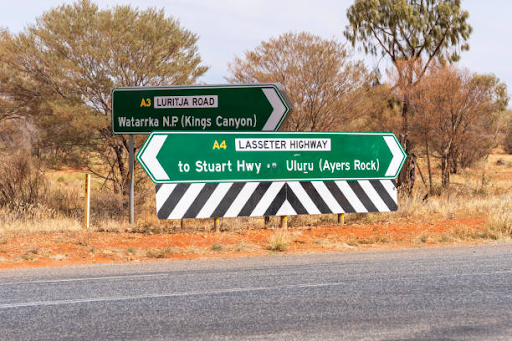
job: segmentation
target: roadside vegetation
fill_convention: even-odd
[[[136,224],[128,224],[128,136],[111,134],[111,90],[116,87],[194,84],[207,70],[198,52],[197,36],[180,25],[178,18],[166,17],[163,9],[139,10],[126,5],[103,10],[90,0],[82,0],[48,10],[19,34],[0,30],[0,251],[0,267],[39,262],[86,262],[298,252],[363,249],[375,247],[411,247],[472,242],[509,242],[512,238],[512,116],[507,88],[497,75],[476,73],[457,64],[472,32],[468,14],[457,1],[410,2],[355,0],[348,13],[347,41],[328,40],[307,32],[281,33],[231,61],[226,79],[232,83],[281,82],[295,106],[282,129],[308,131],[393,131],[410,155],[398,181],[400,193],[398,213],[346,214],[344,227],[336,225],[337,215],[289,217],[289,230],[279,230],[279,217],[261,218],[222,219],[220,235],[213,233],[213,220],[160,221],[155,217],[155,187],[136,162],[135,179]],[[352,52],[360,46],[370,55],[382,55],[392,61],[390,70],[371,69]],[[84,205],[83,174],[92,173],[91,228],[83,228]],[[135,136],[136,152],[146,137]],[[380,3],[380,11],[372,8]]]

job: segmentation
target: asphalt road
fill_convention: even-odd
[[[512,244],[497,245],[312,255],[160,262],[5,271],[0,271],[0,340],[56,340],[60,339],[99,340],[227,339],[234,340],[318,340],[335,339],[358,340],[512,340]]]

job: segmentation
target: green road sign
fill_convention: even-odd
[[[136,158],[154,182],[159,183],[202,182],[282,181],[347,180],[393,179],[397,177],[406,158],[406,154],[393,133],[317,133],[309,132],[251,133],[229,132],[225,133],[205,132],[154,132],[147,138]]]
[[[153,131],[171,131],[175,130],[198,131],[277,131],[291,108],[291,103],[282,86],[278,84],[252,84],[250,85],[221,85],[157,87],[119,88],[112,90],[112,131],[116,134],[148,134]]]

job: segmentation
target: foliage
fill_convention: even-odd
[[[127,6],[117,6],[112,9],[102,10],[89,0],[82,0],[70,5],[65,5],[52,9],[41,16],[22,33],[14,35],[3,32],[0,44],[0,91],[3,97],[8,99],[19,115],[30,116],[41,132],[36,147],[47,153],[71,157],[111,183],[116,191],[125,193],[127,189],[128,172],[127,159],[128,143],[125,136],[113,136],[110,129],[111,115],[111,90],[116,87],[191,84],[206,71],[197,52],[197,36],[189,31],[182,28],[176,20],[165,17],[164,11],[151,8],[143,11]],[[137,146],[141,145],[142,139],[137,139]]]
[[[508,103],[508,97],[505,85],[495,76],[472,74],[467,70],[443,64],[434,66],[427,74],[421,83],[415,90],[415,97],[411,97],[411,104],[414,108],[416,114],[413,118],[412,130],[416,143],[424,146],[429,159],[430,153],[441,160],[442,178],[442,185],[445,189],[449,184],[449,176],[453,169],[459,165],[466,167],[490,154],[497,143],[497,137],[503,120],[501,119]],[[429,174],[431,172],[429,160]]]
[[[461,9],[461,0],[428,0],[424,1],[408,0],[357,0],[346,12],[349,22],[344,32],[347,39],[355,46],[356,42],[360,43],[367,54],[387,56],[391,59],[398,77],[395,85],[399,87],[402,107],[402,125],[400,135],[400,139],[408,154],[412,153],[413,148],[409,137],[410,129],[409,124],[411,92],[424,75],[433,61],[457,61],[461,51],[469,49],[468,40],[472,30],[467,21],[469,16],[468,12]],[[415,159],[411,157],[406,161],[399,180],[399,185],[406,188],[410,196],[414,185]]]
[[[504,148],[505,150],[508,154],[512,154],[512,121],[511,119],[506,130],[506,133],[504,143]]]
[[[356,0],[346,13],[350,24],[346,27],[345,35],[354,45],[356,41],[360,41],[366,53],[375,55],[379,52],[390,57],[393,63],[403,60],[417,59],[426,59],[422,73],[426,71],[430,62],[435,58],[450,61],[457,61],[460,57],[459,52],[470,49],[466,42],[473,30],[467,22],[470,13],[461,9],[461,0],[428,0],[424,1],[406,0]]]
[[[44,175],[44,167],[39,164],[35,164],[26,152],[20,151],[9,155],[2,155],[2,163],[0,163],[0,195],[0,207],[7,207],[11,209],[15,209],[21,205],[39,204],[43,195],[47,190],[47,181]]]
[[[349,53],[344,45],[334,40],[325,40],[313,34],[303,32],[301,33],[286,33],[262,43],[256,49],[245,53],[245,59],[236,57],[229,67],[232,76],[226,79],[233,83],[262,83],[277,82],[282,84],[288,93],[294,105],[292,112],[283,126],[284,130],[314,131],[335,130],[341,127],[347,131],[365,112],[360,108],[372,77],[367,71],[361,61],[351,61]]]

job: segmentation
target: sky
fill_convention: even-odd
[[[111,8],[119,4],[124,5],[129,4],[142,10],[148,7],[164,8],[167,15],[179,20],[182,27],[191,31],[199,36],[198,47],[204,65],[210,67],[209,71],[198,80],[203,83],[212,84],[226,83],[225,77],[229,76],[228,65],[236,57],[243,57],[245,52],[255,49],[262,42],[286,32],[309,32],[327,39],[335,39],[344,43],[343,31],[347,24],[346,11],[354,0],[96,0],[101,8]],[[493,73],[509,86],[509,93],[512,93],[512,36],[510,32],[512,7],[512,0],[462,0],[462,7],[470,12],[469,22],[474,29],[469,41],[471,51],[463,52],[459,64],[474,72],[483,73]],[[8,28],[12,32],[17,33],[24,30],[27,25],[35,23],[36,18],[49,9],[65,3],[74,2],[69,0],[0,0],[0,27]],[[362,52],[355,51],[354,58],[363,59],[368,68],[372,69],[378,64],[381,71],[390,65],[377,58],[365,56]]]

